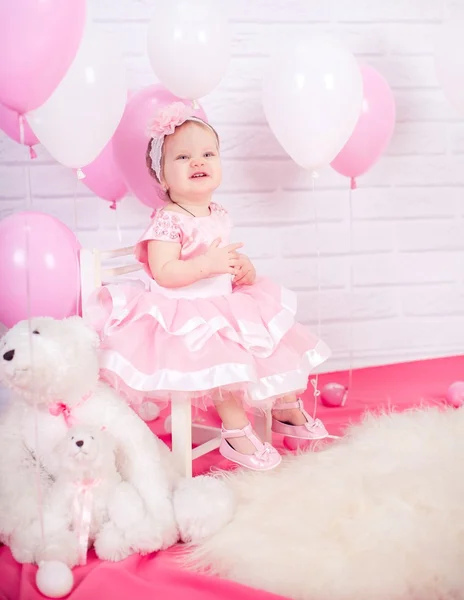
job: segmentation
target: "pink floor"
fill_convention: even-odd
[[[178,547],[146,557],[134,556],[120,563],[115,564],[100,562],[91,551],[87,566],[74,569],[75,587],[69,598],[73,600],[92,600],[98,598],[125,600],[132,596],[138,600],[171,599],[207,600],[218,598],[234,600],[239,597],[243,600],[271,600],[279,597],[214,578],[185,572],[177,563]],[[464,356],[454,358],[427,361],[360,370],[354,373],[352,393],[344,408],[320,408],[317,413],[332,434],[340,434],[348,423],[357,421],[365,410],[377,411],[382,408],[397,410],[419,405],[441,404],[448,386],[454,381],[464,379]],[[37,600],[44,597],[36,590],[34,582],[36,568],[29,565],[22,567],[15,562],[6,547],[0,547],[0,600]],[[211,466],[227,468],[228,464],[215,452],[201,458],[195,466],[196,473],[204,472]],[[347,384],[347,373],[320,376],[320,386],[329,380]],[[153,424],[153,430],[162,437],[161,420]],[[308,409],[312,410],[312,398],[309,391],[306,396]],[[275,440],[276,444],[281,446],[281,440]]]

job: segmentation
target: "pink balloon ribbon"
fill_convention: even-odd
[[[34,145],[39,143],[39,141],[31,129],[24,116],[20,115],[15,111],[7,107],[0,103],[0,129],[16,142],[30,147],[30,158],[36,158],[36,154],[33,148]]]

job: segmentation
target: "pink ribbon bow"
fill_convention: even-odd
[[[75,407],[71,407],[65,403],[60,401],[55,402],[49,405],[48,409],[50,414],[53,416],[58,416],[62,415],[68,428],[70,428],[76,424],[77,420],[73,417],[72,412],[73,408],[80,406],[87,400],[91,397],[92,393],[93,392],[89,392],[84,395],[79,403]]]
[[[58,416],[62,415],[68,428],[69,428],[73,425],[75,420],[72,415],[72,411],[70,407],[66,404],[62,402],[55,402],[49,406],[49,413],[54,416]]]

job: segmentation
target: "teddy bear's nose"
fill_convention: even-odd
[[[82,447],[84,443],[83,440],[79,440],[77,441],[76,442],[76,446],[81,447]]]
[[[13,359],[15,352],[15,350],[10,350],[3,354],[3,359],[7,361],[11,361]]]

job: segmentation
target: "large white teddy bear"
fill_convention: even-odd
[[[234,503],[230,493],[217,479],[205,477],[181,482],[172,464],[170,451],[151,431],[138,415],[110,388],[100,381],[97,353],[98,336],[77,316],[60,321],[49,318],[38,318],[18,323],[0,339],[0,381],[13,391],[7,412],[0,417],[0,540],[9,545],[18,562],[35,562],[37,551],[35,536],[27,534],[36,530],[41,507],[53,485],[58,467],[53,449],[66,437],[70,427],[77,425],[103,428],[115,440],[118,473],[138,492],[145,508],[144,527],[139,539],[132,540],[133,552],[147,553],[171,546],[179,539],[192,539],[205,536],[219,528],[231,518]],[[118,560],[117,555],[101,557]],[[71,556],[67,563],[74,563]]]

